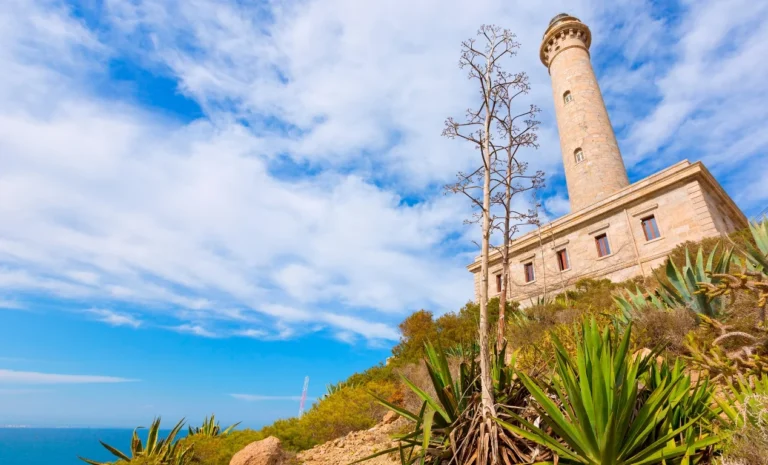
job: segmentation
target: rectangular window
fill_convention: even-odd
[[[599,257],[603,257],[611,254],[610,247],[608,241],[607,234],[602,234],[595,237],[596,244]]]
[[[502,276],[501,274],[497,274],[496,277],[496,282],[497,292],[499,292],[499,294],[502,290]]]
[[[643,219],[642,220],[642,225],[646,240],[649,241],[660,237],[660,235],[654,215]]]
[[[535,280],[535,276],[534,272],[533,263],[526,263],[524,266],[525,278],[525,282],[527,283],[532,282]]]
[[[570,268],[570,265],[567,252],[565,248],[561,250],[557,251],[557,258],[560,271],[564,271]]]

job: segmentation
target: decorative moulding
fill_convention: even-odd
[[[604,223],[600,225],[590,229],[588,232],[589,235],[593,235],[606,229],[610,227],[610,223]]]
[[[536,255],[536,253],[534,252],[532,253],[527,255],[520,258],[520,263],[528,262],[534,259]]]
[[[565,247],[569,242],[569,239],[565,239],[567,240],[560,241],[552,246],[552,249],[555,250],[561,249]]]
[[[631,213],[633,217],[639,216],[647,213],[658,208],[658,203],[654,203],[646,206]]]

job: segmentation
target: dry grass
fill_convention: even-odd
[[[762,395],[755,395],[747,398],[741,414],[745,417],[745,426],[734,433],[725,449],[725,453],[718,463],[722,465],[768,465],[768,396]]]
[[[685,352],[686,335],[697,327],[696,320],[691,311],[685,308],[679,308],[666,311],[648,307],[635,318],[633,323],[637,346],[648,348],[663,347],[668,353],[679,355]]]

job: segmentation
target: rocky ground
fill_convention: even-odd
[[[397,445],[391,439],[391,435],[401,431],[406,422],[392,413],[384,417],[382,422],[367,430],[353,432],[345,436],[314,447],[295,456],[284,452],[277,438],[271,437],[250,444],[240,451],[232,459],[229,465],[345,465]],[[396,465],[400,462],[387,454],[364,462],[368,465]]]
[[[390,439],[391,435],[402,430],[405,421],[391,415],[386,417],[384,421],[367,430],[353,432],[348,435],[315,447],[309,450],[299,453],[297,457],[299,463],[306,465],[342,465],[350,463],[397,445]],[[394,465],[400,463],[387,454],[364,462],[368,465]]]

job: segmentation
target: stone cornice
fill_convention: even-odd
[[[732,218],[736,218],[741,220],[739,227],[746,227],[748,222],[745,216],[702,163],[698,162],[692,164],[686,159],[677,164],[634,183],[619,191],[611,196],[584,209],[568,214],[541,227],[541,235],[545,243],[551,242],[548,238],[575,229],[585,226],[610,213],[624,209],[650,195],[676,184],[697,179],[707,186],[718,202],[731,213]],[[510,245],[510,252],[512,257],[528,251],[539,246],[539,230],[534,230],[514,240]],[[501,255],[499,251],[495,251],[490,258],[490,264],[495,265],[500,261]],[[471,272],[478,272],[480,268],[480,260],[476,261],[466,267]]]
[[[574,46],[573,45],[557,50],[550,57],[550,52],[556,48],[556,43],[561,40],[569,36],[578,38],[583,43],[583,47],[588,52],[591,45],[591,32],[587,25],[583,23],[577,18],[571,16],[567,16],[554,24],[554,25],[547,29],[540,45],[540,60],[548,69],[556,56],[563,51]]]

